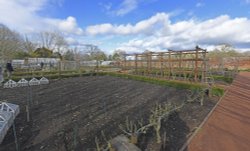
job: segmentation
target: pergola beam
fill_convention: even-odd
[[[125,54],[124,60],[123,64],[124,64],[125,69],[135,69],[135,74],[137,74],[143,70],[144,70],[143,73],[147,75],[157,74],[157,77],[159,72],[162,77],[168,75],[167,78],[171,78],[171,76],[176,76],[176,74],[179,74],[178,78],[179,77],[183,76],[184,73],[185,75],[185,80],[186,78],[186,73],[190,73],[191,70],[193,75],[193,81],[198,82],[199,80],[203,81],[206,76],[206,60],[207,62],[206,55],[207,51],[198,47],[195,48],[197,49],[191,50],[183,50],[177,51],[169,50],[165,52],[150,52],[139,54],[140,53],[130,54]],[[191,64],[192,66],[189,65]],[[201,75],[201,80],[200,78]]]

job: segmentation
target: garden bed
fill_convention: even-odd
[[[8,100],[8,102],[20,105],[21,111],[20,115],[16,119],[16,126],[18,139],[20,148],[25,151],[42,150],[50,151],[59,150],[61,151],[74,150],[84,151],[96,147],[95,139],[98,138],[100,144],[106,144],[103,133],[108,140],[118,135],[123,133],[118,125],[124,125],[127,118],[132,121],[136,122],[142,119],[146,124],[152,110],[156,104],[169,103],[177,105],[182,104],[190,90],[176,88],[157,85],[149,83],[116,77],[106,76],[87,76],[56,80],[54,80],[48,85],[36,86],[32,87],[32,97],[33,103],[31,111],[31,121],[26,123],[26,117],[25,106],[27,103],[27,96],[29,89],[25,88],[4,89],[0,88],[0,100]],[[147,149],[156,150],[178,150],[184,143],[190,135],[206,116],[216,103],[217,98],[205,98],[204,107],[197,102],[185,104],[181,109],[175,112],[162,122],[162,127],[161,131],[163,140],[161,144],[157,144],[153,130],[149,129],[146,134],[140,136],[138,146],[143,150]],[[0,150],[15,151],[13,132],[9,131],[0,147]]]

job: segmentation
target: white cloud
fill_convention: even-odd
[[[28,0],[18,0],[20,1],[12,0],[0,0],[0,23],[2,23],[6,25],[11,28],[21,32],[22,33],[31,33],[44,30],[58,30],[64,32],[68,34],[81,34],[82,32],[81,28],[78,27],[77,22],[75,18],[70,16],[68,18],[64,19],[60,19],[44,17],[39,15],[39,12],[45,10],[48,5],[56,4],[58,5],[62,5],[63,1],[64,0],[51,0],[53,1],[45,0],[38,0],[34,1]],[[14,11],[16,13],[10,13],[10,11]]]
[[[59,6],[62,7],[64,3],[64,0],[50,0],[51,3]]]
[[[106,10],[106,11],[110,11],[112,7],[113,4],[109,2],[110,3],[100,3],[98,4]]]
[[[79,45],[79,42],[74,38],[72,37],[68,37],[65,39],[69,45],[76,46],[74,45]]]
[[[69,33],[73,33],[80,34],[82,33],[82,29],[78,28],[77,22],[75,18],[71,16],[70,16],[65,20],[59,21],[58,26],[59,24],[59,29],[61,29],[61,30]]]
[[[65,32],[63,33],[74,34],[80,35],[84,32],[83,31],[82,29],[78,27],[77,22],[75,18],[71,16],[67,17],[67,18],[63,20],[55,19],[45,19],[45,20],[49,25],[53,25],[60,31]]]
[[[114,24],[108,23],[89,26],[83,29],[78,26],[76,18],[70,16],[64,19],[49,18],[41,16],[39,12],[44,11],[49,4],[53,1],[53,4],[57,2],[60,6],[63,0],[38,0],[34,1],[28,0],[0,0],[0,23],[6,24],[9,27],[23,33],[29,33],[38,32],[44,30],[58,30],[67,34],[68,38],[66,40],[71,44],[76,45],[79,43],[73,39],[81,37],[78,35],[91,35],[91,38],[86,36],[81,43],[95,41],[96,35],[102,35],[102,37],[113,36],[115,37],[105,41],[112,42],[119,38],[123,42],[118,48],[128,51],[143,51],[146,49],[152,50],[173,49],[181,49],[194,48],[196,44],[206,47],[212,47],[212,45],[223,43],[228,43],[237,47],[250,48],[250,19],[245,17],[232,18],[227,15],[223,15],[207,20],[200,20],[192,19],[173,22],[171,18],[173,14],[169,13],[157,13],[151,17],[133,24],[128,23],[126,24]],[[120,8],[120,16],[130,12],[125,9],[126,8],[132,12],[138,6],[139,0],[124,0]],[[121,37],[133,37],[129,40],[125,39]],[[97,44],[105,45],[104,40]],[[107,6],[107,9],[111,9],[112,6]],[[10,10],[16,12],[14,13],[10,12]]]
[[[119,7],[119,9],[115,11],[114,10],[115,15],[119,16],[123,16],[136,9],[138,5],[138,0],[124,0]]]
[[[43,0],[38,0],[37,3],[31,2],[32,3],[28,3],[28,1],[24,0],[16,2],[17,1],[11,0],[7,1],[1,0],[0,3],[0,15],[0,22],[7,25],[11,27],[17,28],[21,26],[22,29],[24,26],[26,31],[27,30],[30,30],[29,25],[28,27],[25,27],[27,24],[33,24],[33,27],[39,19],[39,17],[35,15],[34,14],[42,9],[44,5],[45,1]],[[15,11],[15,13],[10,13],[10,10]],[[37,24],[38,26],[40,25],[38,24]]]
[[[196,7],[199,8],[205,6],[205,4],[201,2],[197,2],[199,3],[196,3]]]
[[[108,15],[115,16],[119,16],[121,17],[126,15],[132,12],[138,8],[140,4],[144,4],[149,5],[149,4],[157,2],[159,0],[121,0],[119,1],[123,1],[117,5],[119,6],[115,6],[114,3],[99,3],[99,5],[103,8],[101,9],[105,8],[104,9]]]
[[[106,34],[124,35],[139,34],[151,34],[157,30],[158,27],[165,26],[167,23],[168,25],[169,18],[168,20],[169,15],[164,13],[157,13],[157,14],[146,20],[141,21],[134,25],[129,24],[123,25],[125,24],[119,25],[113,25],[108,23],[104,24],[96,25],[87,27],[86,32],[86,33],[91,35]]]
[[[129,35],[134,37],[133,39],[121,44],[121,46],[117,49],[123,49],[127,51],[130,51],[150,49],[156,50],[157,49],[188,49],[193,48],[197,45],[208,47],[222,43],[228,43],[237,47],[241,47],[242,46],[250,48],[250,20],[244,17],[236,18],[231,18],[227,15],[222,15],[215,18],[201,21],[193,19],[188,20],[180,21],[173,23],[172,22],[168,14],[164,13],[157,13],[157,14],[148,19],[141,21],[134,25],[129,24],[125,25],[119,25],[105,24],[90,26],[86,29],[86,33],[93,35],[103,34],[104,35],[117,35],[115,36]]]

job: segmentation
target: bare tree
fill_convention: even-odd
[[[61,53],[62,55],[64,51],[67,50],[68,46],[68,44],[63,35],[61,34],[63,33],[60,33],[56,32],[55,35],[56,33],[55,44],[56,48],[55,46],[57,52]]]
[[[87,60],[89,60],[85,58],[86,56],[85,57],[86,54],[80,51],[78,47],[76,45],[72,50],[72,51],[74,55],[74,60],[76,61]]]
[[[98,48],[99,47],[91,44],[87,44],[89,45],[86,45],[88,51],[86,52],[90,55],[90,59],[93,60],[101,61],[103,60],[107,60],[107,56],[106,55],[103,51]]]
[[[24,40],[23,44],[24,48],[27,52],[31,53],[37,48],[37,44],[31,41],[29,37],[26,35],[24,36]]]
[[[118,61],[124,60],[124,59],[126,52],[122,50],[115,50],[113,53],[112,59]]]
[[[6,60],[11,59],[14,57],[15,53],[16,52],[23,49],[23,40],[19,33],[16,32],[11,30],[6,26],[2,24],[0,24],[0,57],[2,60]]]
[[[62,51],[66,49],[68,45],[63,35],[59,32],[50,32],[46,31],[48,32],[42,32],[38,35],[38,39],[39,47],[43,47],[49,49],[53,51],[56,51],[62,54]]]
[[[38,39],[39,47],[43,47],[48,49],[53,50],[55,49],[55,34],[50,32],[42,32],[38,35]]]
[[[227,57],[237,57],[241,55],[239,52],[237,52],[233,46],[228,44],[223,44],[221,45],[220,45],[212,51],[209,52],[208,56],[212,58],[219,58],[219,59]]]

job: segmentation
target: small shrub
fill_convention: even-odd
[[[230,84],[233,82],[233,78],[232,77],[218,76],[213,76],[214,80],[223,81]]]
[[[211,94],[217,96],[221,97],[221,95],[222,97],[224,93],[224,89],[217,87],[213,87],[211,90]]]

